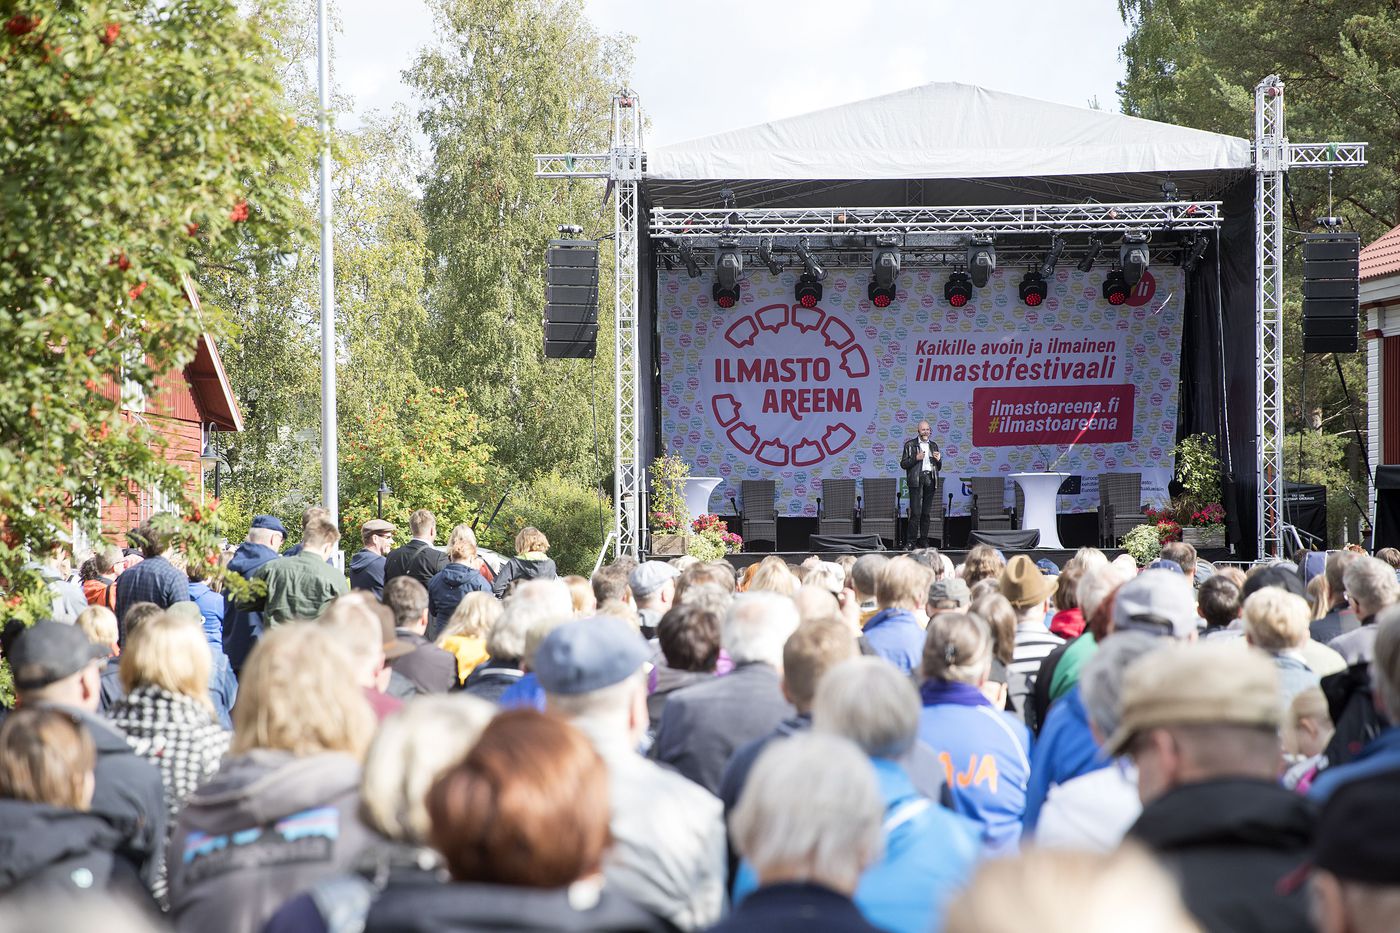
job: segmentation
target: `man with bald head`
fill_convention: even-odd
[[[912,549],[916,546],[931,546],[928,537],[932,506],[937,495],[936,484],[937,473],[941,466],[941,454],[938,443],[932,440],[930,423],[926,420],[918,422],[917,435],[904,443],[899,465],[906,473],[910,499],[909,520],[906,538],[906,549]]]

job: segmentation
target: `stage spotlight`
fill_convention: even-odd
[[[734,307],[738,302],[740,294],[739,280],[743,270],[743,256],[734,240],[721,240],[715,252],[715,281],[712,287],[712,298],[720,308],[726,309]]]
[[[991,237],[978,236],[972,238],[967,250],[967,265],[972,283],[978,288],[982,288],[987,285],[990,275],[995,271],[996,265],[995,249]]]
[[[807,238],[803,237],[799,242],[796,249],[798,255],[804,265],[804,275],[818,282],[822,281],[826,276],[826,272],[810,251],[810,245]]]
[[[1149,253],[1145,237],[1141,235],[1126,235],[1120,247],[1120,265],[1129,289],[1135,288],[1149,266]]]
[[[967,273],[962,271],[955,271],[949,276],[944,289],[945,298],[952,307],[960,308],[966,305],[971,298],[973,284],[971,279]]]
[[[1088,242],[1085,255],[1077,265],[1078,270],[1084,273],[1091,272],[1098,255],[1102,248],[1102,242],[1096,238],[1091,237]]]
[[[758,254],[760,262],[766,265],[772,275],[776,276],[781,274],[782,267],[776,258],[773,251],[774,246],[772,238],[765,238],[759,242]]]
[[[799,277],[794,290],[794,298],[803,308],[813,308],[821,301],[823,294],[823,288],[821,282],[815,277],[805,271]]]
[[[1054,236],[1050,247],[1040,265],[1039,273],[1042,277],[1047,278],[1053,275],[1059,260],[1064,252],[1065,246],[1064,240],[1058,236]]]
[[[1198,235],[1191,243],[1183,245],[1184,250],[1181,265],[1186,272],[1192,272],[1208,250],[1209,240],[1203,235]]]
[[[873,305],[878,308],[887,308],[896,297],[897,280],[901,264],[901,256],[898,247],[892,244],[883,244],[876,247],[872,257],[872,277],[868,287],[868,296]]]
[[[1130,290],[1122,271],[1115,269],[1110,271],[1106,277],[1102,287],[1102,293],[1105,300],[1111,305],[1117,306],[1122,305],[1126,302]]]
[[[1043,303],[1047,295],[1047,286],[1045,278],[1035,268],[1027,271],[1019,286],[1020,299],[1028,306],[1035,307]]]
[[[685,267],[690,278],[698,278],[702,273],[694,255],[693,248],[689,242],[683,241],[679,245],[679,250],[680,258]]]

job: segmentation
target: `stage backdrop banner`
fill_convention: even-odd
[[[1080,493],[1059,498],[1064,512],[1097,508],[1097,475],[1106,472],[1141,472],[1145,502],[1165,500],[1178,414],[1178,367],[1182,336],[1183,276],[1178,268],[1152,268],[1123,306],[1110,306],[1102,297],[1103,270],[1085,274],[1062,266],[1050,280],[1049,296],[1039,308],[1025,307],[1017,292],[1023,269],[1002,268],[962,309],[951,308],[943,298],[944,270],[921,269],[901,275],[897,302],[877,310],[865,296],[869,270],[830,269],[820,304],[809,310],[793,302],[794,273],[748,272],[737,308],[721,310],[710,300],[711,277],[690,278],[683,271],[659,272],[661,433],[668,450],[690,462],[693,474],[724,478],[710,504],[725,513],[741,479],[775,479],[779,509],[783,515],[814,515],[822,478],[898,477],[901,445],[925,418],[943,450],[945,490],[954,494],[953,514],[965,514],[970,504],[965,483],[968,477],[1050,469],[1083,476]]]

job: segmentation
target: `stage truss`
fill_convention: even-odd
[[[1113,238],[1137,234],[1148,237],[1154,261],[1177,261],[1194,236],[1219,230],[1223,212],[1219,201],[1166,200],[1157,202],[878,208],[755,208],[653,209],[649,229],[661,261],[673,266],[683,243],[693,247],[692,260],[703,269],[709,267],[711,247],[730,240],[748,252],[768,238],[776,250],[794,247],[804,239],[832,265],[857,265],[878,238],[894,236],[907,252],[902,265],[957,265],[970,235],[995,235],[1002,265],[1036,262],[1050,236],[1084,237],[1084,241],[1067,244],[1066,261],[1083,252],[1090,237],[1103,239],[1105,267],[1115,260]],[[1256,88],[1255,131],[1256,213],[1256,293],[1258,536],[1260,556],[1283,557],[1283,349],[1282,338],[1283,178],[1289,167],[1332,167],[1365,165],[1365,143],[1289,144],[1283,132],[1283,83],[1272,75]],[[558,179],[603,179],[614,196],[614,243],[615,411],[617,438],[614,476],[615,554],[640,555],[645,511],[645,468],[640,461],[642,421],[638,349],[639,191],[645,158],[640,139],[641,114],[636,95],[624,89],[612,101],[612,145],[607,153],[536,154],[536,177]]]

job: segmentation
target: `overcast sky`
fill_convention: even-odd
[[[585,0],[589,14],[599,31],[635,35],[634,87],[652,124],[645,144],[655,146],[814,110],[934,81],[956,81],[1082,107],[1095,99],[1103,109],[1117,110],[1115,85],[1124,72],[1117,52],[1126,34],[1114,0],[725,0],[679,3],[668,0]],[[433,23],[424,0],[337,0],[343,30],[336,47],[338,91],[352,95],[357,113],[417,103],[400,77],[418,49],[433,41]]]

